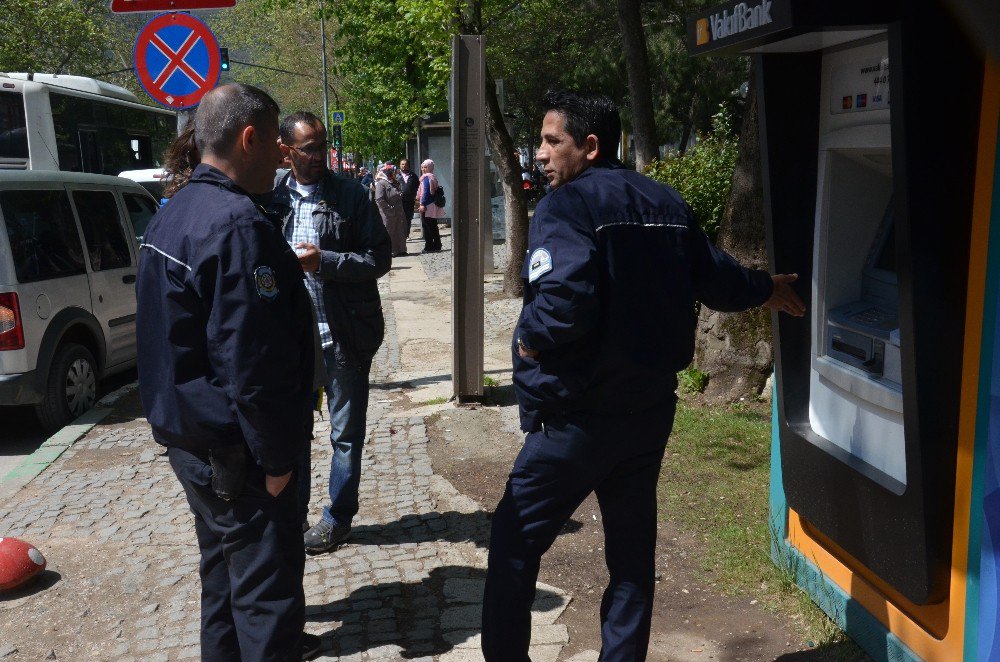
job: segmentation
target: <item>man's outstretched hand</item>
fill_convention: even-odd
[[[795,293],[790,284],[797,280],[797,274],[778,274],[772,276],[774,286],[772,295],[763,305],[777,312],[784,312],[796,317],[802,317],[806,310],[803,302],[799,296]]]

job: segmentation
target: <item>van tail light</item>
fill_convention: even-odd
[[[0,293],[0,351],[7,350],[18,350],[24,348],[24,335],[17,295],[16,293]]]

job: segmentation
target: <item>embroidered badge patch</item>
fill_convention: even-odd
[[[529,282],[533,282],[543,275],[552,270],[552,259],[550,254],[545,248],[540,248],[532,252],[529,261]]]
[[[268,266],[260,266],[254,272],[256,287],[258,295],[263,299],[269,301],[274,300],[278,295],[279,291],[277,286],[276,279],[273,269]]]

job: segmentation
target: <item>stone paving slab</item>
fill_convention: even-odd
[[[96,426],[79,441],[43,447],[36,474],[18,491],[0,505],[0,534],[27,539],[44,551],[50,568],[34,587],[0,602],[0,650],[4,662],[29,659],[178,660],[198,659],[199,607],[198,555],[190,511],[162,449],[153,442],[145,420]],[[479,660],[479,625],[489,523],[478,506],[432,470],[424,418],[394,411],[404,379],[430,378],[400,364],[390,277],[381,283],[387,325],[386,340],[374,362],[369,413],[369,435],[362,462],[361,508],[350,543],[332,553],[307,558],[304,582],[307,603],[306,630],[324,638],[322,660]],[[554,623],[571,599],[556,588],[540,585],[533,624],[532,660],[555,660],[568,639],[565,626]],[[318,418],[313,449],[313,520],[323,505],[330,457],[329,422]],[[440,279],[450,268],[450,253],[421,257],[421,264]]]

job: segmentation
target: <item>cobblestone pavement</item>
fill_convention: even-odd
[[[152,440],[145,420],[114,418],[99,425],[0,506],[0,535],[24,538],[43,550],[50,568],[35,586],[0,602],[0,660],[80,659],[160,661],[198,658],[199,606],[198,554],[190,511],[162,450]],[[374,361],[369,416],[370,432],[363,459],[360,506],[351,542],[333,553],[307,558],[304,583],[307,603],[307,631],[323,636],[325,660],[437,660],[448,662],[481,659],[478,633],[489,524],[477,505],[432,471],[424,419],[398,412],[403,387],[396,378],[412,368],[400,365],[390,278],[381,281],[387,320],[386,341]],[[564,625],[554,623],[570,598],[554,587],[540,586],[534,617],[532,660],[556,660],[568,636]],[[322,506],[330,457],[327,421],[319,419],[313,449],[313,513]],[[487,304],[488,333],[509,333],[517,301]],[[450,271],[451,252],[420,256],[420,263],[436,288]]]

